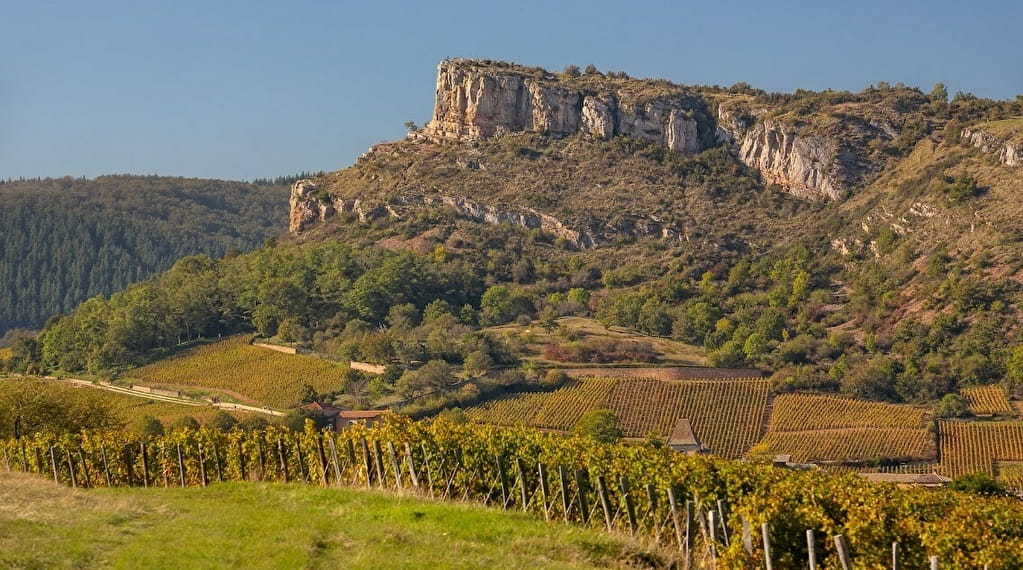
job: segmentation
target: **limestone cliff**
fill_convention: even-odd
[[[578,133],[603,139],[621,135],[661,144],[674,151],[692,154],[723,142],[733,143],[742,162],[761,173],[764,179],[803,199],[839,199],[850,178],[841,159],[847,157],[837,142],[829,137],[802,133],[800,129],[775,121],[760,121],[755,117],[741,117],[729,105],[721,105],[716,118],[709,112],[710,102],[698,93],[676,85],[662,85],[657,82],[604,77],[559,78],[544,71],[495,62],[457,59],[441,61],[438,71],[433,119],[414,137],[434,141],[452,140],[471,142],[486,140],[504,132],[531,131],[562,137]]]
[[[961,140],[985,153],[996,155],[999,163],[1011,167],[1020,166],[1023,162],[1023,119],[1011,119],[983,124],[963,129],[960,134]]]
[[[758,171],[766,182],[778,185],[793,195],[810,200],[828,199],[835,200],[842,196],[843,189],[834,176],[839,164],[839,150],[837,142],[829,137],[801,134],[798,130],[779,121],[769,120],[757,120],[751,117],[738,116],[723,105],[719,110],[719,130],[721,138],[733,142],[741,162]]]
[[[428,207],[442,207],[450,209],[454,214],[482,223],[497,224],[509,224],[528,229],[539,229],[566,241],[577,249],[586,249],[601,245],[618,236],[641,237],[653,236],[669,240],[681,241],[687,239],[684,231],[652,217],[632,217],[600,228],[581,230],[570,227],[557,218],[531,208],[516,209],[500,208],[463,197],[444,195],[398,195],[384,202],[333,197],[320,192],[318,186],[312,180],[300,180],[293,184],[290,199],[291,210],[289,230],[297,235],[315,224],[341,214],[354,214],[360,222],[367,222],[379,217],[402,218],[419,208]]]
[[[417,136],[433,140],[481,141],[507,131],[535,131],[559,137],[582,133],[604,139],[624,135],[664,145],[674,151],[694,153],[706,147],[700,140],[713,140],[713,124],[698,121],[703,101],[692,97],[672,97],[636,98],[614,87],[614,83],[561,86],[554,76],[541,71],[531,74],[516,66],[457,59],[441,61],[438,71],[434,117]]]

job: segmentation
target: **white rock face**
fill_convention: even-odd
[[[998,159],[1001,164],[1012,167],[1020,166],[1023,162],[1023,143],[1009,141],[1005,141],[1005,137],[1000,138],[983,130],[982,124],[980,127],[964,128],[960,134],[962,140],[986,153],[992,154],[997,153]]]
[[[1019,144],[1007,143],[1002,149],[999,156],[999,161],[1008,166],[1019,166],[1023,161],[1023,144]]]
[[[475,68],[451,59],[439,64],[434,115],[419,136],[434,140],[445,139],[476,141],[489,138],[503,131],[526,131],[541,132],[560,137],[582,132],[603,139],[624,135],[664,145],[677,152],[694,153],[702,150],[697,123],[686,103],[678,99],[661,99],[638,106],[626,107],[620,104],[618,95],[614,93],[587,95],[561,88],[545,80],[512,71]]]
[[[838,148],[834,141],[821,137],[798,135],[787,128],[771,121],[763,121],[753,126],[738,139],[740,160],[749,166],[760,171],[766,181],[780,185],[789,192],[799,197],[812,200],[841,198],[842,192],[828,172],[835,167]]]
[[[617,108],[616,101],[610,97],[606,98],[594,96],[589,96],[584,99],[582,111],[582,131],[595,137],[607,140],[615,135],[615,117]]]

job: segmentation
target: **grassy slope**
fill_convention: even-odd
[[[346,368],[318,358],[298,355],[288,355],[268,349],[250,346],[246,335],[239,335],[219,342],[189,350],[175,356],[129,372],[130,378],[142,384],[173,386],[195,386],[229,391],[249,401],[274,407],[289,407],[301,398],[304,384],[311,384],[320,393],[340,389]]]
[[[330,490],[300,485],[223,484],[205,488],[132,490],[120,489],[72,490],[20,474],[0,473],[0,566],[19,568],[475,568],[577,568],[626,566],[629,561],[648,565],[657,558],[629,540],[558,524],[549,524],[518,513],[506,513],[471,505],[442,503],[366,491]]]
[[[166,423],[182,416],[188,415],[204,421],[212,417],[216,412],[215,408],[193,406],[150,400],[144,398],[97,389],[78,387],[56,381],[33,378],[8,378],[0,377],[0,397],[8,392],[45,389],[55,392],[63,401],[79,401],[87,403],[101,403],[109,407],[120,420],[128,424],[146,415],[150,415]]]
[[[522,325],[513,323],[489,328],[485,330],[499,336],[508,335],[516,335],[527,341],[524,359],[554,365],[565,364],[548,360],[543,357],[544,348],[553,343],[567,343],[566,334],[581,341],[606,339],[649,343],[658,354],[662,364],[670,365],[701,366],[706,365],[705,348],[664,338],[645,335],[636,331],[617,327],[606,328],[594,319],[572,316],[557,319],[558,324],[565,334],[560,331],[548,332],[536,324]]]

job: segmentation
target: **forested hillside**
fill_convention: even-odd
[[[168,268],[179,258],[201,252],[218,258],[233,250],[247,251],[282,231],[286,222],[287,178],[255,184],[214,180],[122,175],[100,177],[92,180],[67,178],[0,182],[0,335],[13,328],[39,329],[48,317],[65,312],[95,294],[107,295]]]

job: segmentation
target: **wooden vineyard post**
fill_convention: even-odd
[[[73,458],[72,453],[70,448],[65,448],[65,455],[66,461],[69,471],[69,475],[72,488],[76,488],[78,487]]]
[[[891,549],[892,569],[897,570],[898,566],[899,551],[900,549],[898,542],[893,542]]]
[[[694,557],[696,528],[697,524],[697,513],[696,504],[691,500],[686,500],[684,507],[685,509],[685,547],[687,555],[687,564],[691,564]]]
[[[773,570],[772,558],[770,545],[769,526],[765,521],[761,526],[764,551],[765,566],[767,570]]]
[[[749,556],[753,557],[753,548],[750,524],[748,518],[744,515],[741,516],[742,528],[742,537],[744,549]]]
[[[843,570],[853,570],[852,561],[846,539],[843,535],[837,535],[833,537]]]
[[[509,487],[507,477],[504,471],[503,464],[503,457],[498,453],[495,458],[496,467],[500,484],[502,496],[502,508],[507,509],[509,505]]]
[[[667,493],[669,501],[669,505],[671,516],[675,530],[677,543],[680,551],[686,552],[686,567],[689,568],[688,542],[683,533],[680,519],[678,511],[678,506],[675,492],[673,487],[668,487]]]
[[[434,497],[434,484],[433,471],[430,462],[431,457],[427,449],[425,442],[421,442],[420,446],[423,452],[425,466],[427,478],[427,484],[430,497]]]
[[[349,461],[348,464],[351,470],[351,484],[356,486],[358,477],[358,464],[354,442],[350,439],[346,439],[345,442]]]
[[[167,459],[166,446],[165,441],[161,440],[160,445],[160,460],[161,470],[163,475],[164,487],[169,489],[169,471],[167,465]]]
[[[727,527],[727,516],[728,512],[727,503],[724,499],[717,499],[717,507],[718,519],[724,544],[727,546],[731,545]]]
[[[564,518],[565,522],[570,522],[570,510],[569,487],[567,473],[565,466],[559,465],[558,468],[559,481],[561,493]]]
[[[240,481],[247,481],[248,479],[246,459],[244,449],[244,437],[240,437],[237,441],[237,448],[239,468]]]
[[[638,531],[638,522],[636,516],[635,506],[630,495],[630,487],[626,477],[622,476],[619,481],[626,509],[626,514],[629,520],[630,530],[634,536]]]
[[[334,436],[328,436],[327,440],[329,444],[331,453],[331,460],[335,475],[335,484],[340,487],[342,483],[342,473],[339,460]]]
[[[262,482],[265,480],[266,466],[266,458],[263,443],[263,436],[258,436],[256,441],[257,445],[257,452],[259,464],[259,481]]]
[[[208,481],[205,462],[205,458],[203,452],[203,448],[201,443],[197,444],[198,460],[200,471],[201,483],[204,488],[208,485]]]
[[[705,544],[715,566],[717,562],[716,558],[717,554],[714,538],[716,534],[712,535],[710,531],[711,527],[708,523],[707,516],[700,507],[694,508],[694,516],[698,522],[702,539]],[[708,514],[712,514],[714,511],[708,511]],[[701,503],[697,503],[699,506]]]
[[[11,465],[11,461],[9,456],[7,447],[5,444],[4,449],[4,458],[7,472],[11,472],[12,470]]]
[[[60,484],[57,467],[55,450],[55,446],[50,446],[49,453],[50,453],[51,463],[54,479],[55,483]]]
[[[363,457],[363,461],[366,472],[366,487],[371,487],[373,479],[372,472],[372,458],[370,452],[368,443],[365,437],[362,437],[360,441]]]
[[[550,521],[550,492],[546,466],[542,463],[538,463],[537,467],[538,475],[538,483],[540,488],[543,505],[543,509],[546,521]]]
[[[379,488],[383,489],[386,488],[386,475],[383,462],[383,456],[379,440],[373,440],[373,447],[375,466],[377,471]]]
[[[808,558],[809,570],[816,570],[817,566],[816,561],[814,532],[811,528],[806,531],[806,536],[808,551]]]
[[[219,449],[215,441],[212,444],[212,448],[218,480],[218,482],[222,483],[224,482],[223,467],[220,454]]]
[[[135,485],[134,474],[134,459],[132,456],[132,446],[128,443],[126,441],[121,450],[121,457],[124,467],[127,479],[126,483],[128,487],[132,487]]]
[[[518,480],[520,487],[520,494],[522,505],[522,511],[528,511],[529,495],[529,491],[527,484],[524,466],[523,462],[521,458],[516,457],[515,461]]]
[[[719,540],[717,528],[717,516],[715,510],[711,510],[707,512],[708,527],[711,547],[715,549]]]
[[[939,570],[939,560],[938,556],[932,556],[929,558],[930,566],[930,570]]]
[[[105,445],[101,445],[101,456],[105,478],[106,484],[108,488],[112,487],[112,483],[111,478],[108,461],[107,455],[105,449]]]
[[[295,454],[299,469],[299,473],[302,481],[309,482],[309,473],[301,447],[301,436],[296,436],[294,440]]]
[[[402,480],[400,466],[397,456],[396,450],[393,442],[388,441],[387,446],[388,454],[391,466],[394,473],[396,489],[400,491],[403,490]]]
[[[649,509],[647,513],[644,517],[644,520],[648,518],[652,519],[652,525],[655,536],[655,541],[659,544],[661,541],[661,526],[660,521],[657,516],[658,498],[656,487],[652,484],[647,484],[646,488],[649,504]]]
[[[405,441],[404,446],[405,456],[409,473],[409,478],[414,489],[418,491],[420,488],[420,483],[411,447],[409,443]]]
[[[90,478],[88,465],[85,457],[82,448],[78,448],[77,453],[80,463],[82,476],[84,481],[85,487],[90,488],[92,487]]]
[[[609,532],[613,530],[613,519],[608,492],[607,491],[605,477],[601,475],[597,477],[597,489],[607,529]]]
[[[577,487],[583,525],[589,523],[589,507],[586,496],[587,485],[585,480],[586,476],[586,471],[582,469],[576,469],[574,474]]]
[[[149,469],[148,460],[145,443],[141,441],[140,446],[140,451],[142,467],[143,481],[143,486],[148,489],[149,485]]]
[[[323,433],[317,435],[317,450],[320,472],[319,471],[321,485],[325,487],[329,486],[329,477],[330,467],[326,456],[326,452],[323,440]]]
[[[181,445],[176,443],[176,451],[178,466],[180,482],[181,487],[186,487],[186,480],[185,467],[182,454]]]
[[[278,459],[282,476],[285,483],[289,482],[290,476],[287,463],[286,452],[283,440],[280,436],[277,440]]]

